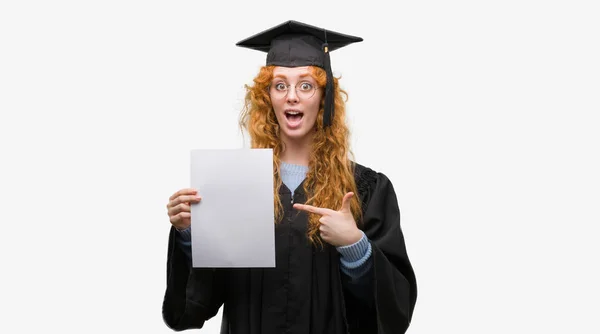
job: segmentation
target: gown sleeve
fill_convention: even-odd
[[[407,253],[403,234],[400,224],[400,213],[395,192],[392,183],[383,173],[378,173],[368,168],[361,173],[357,186],[363,202],[363,218],[361,227],[369,239],[372,247],[373,267],[370,273],[370,278],[373,282],[370,286],[373,296],[372,303],[358,303],[350,301],[349,305],[358,316],[365,315],[371,315],[370,323],[377,323],[377,334],[405,333],[410,324],[417,297],[417,287],[415,275]]]
[[[163,320],[168,327],[176,331],[203,327],[203,323],[217,314],[224,301],[224,272],[220,270],[207,268],[192,268],[190,259],[181,248],[177,239],[178,233],[172,226],[169,235],[167,265],[167,283],[162,308]]]

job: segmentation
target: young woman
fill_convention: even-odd
[[[167,325],[174,330],[200,328],[223,307],[222,333],[242,334],[321,333],[404,333],[409,326],[417,296],[416,279],[405,248],[396,195],[391,182],[385,175],[351,161],[343,93],[331,72],[329,52],[361,39],[293,21],[289,21],[237,43],[241,46],[268,52],[266,66],[262,67],[252,86],[247,86],[246,104],[240,118],[240,125],[250,134],[252,148],[272,148],[274,155],[276,268],[218,269],[193,268],[191,264],[190,237],[190,206],[200,202],[202,189],[181,189],[171,196],[167,205],[171,225],[167,269],[167,286],[163,304],[163,316]]]

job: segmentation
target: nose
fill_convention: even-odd
[[[298,101],[298,96],[295,87],[292,86],[291,85],[287,91],[287,93],[286,98],[288,103],[297,103]]]

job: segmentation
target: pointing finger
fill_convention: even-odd
[[[300,204],[296,203],[293,207],[296,209],[313,213],[321,215],[331,214],[333,211],[329,209],[324,208],[320,208],[313,206],[304,204]]]

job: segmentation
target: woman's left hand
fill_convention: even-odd
[[[355,193],[349,192],[343,198],[341,208],[337,211],[326,208],[321,208],[303,204],[294,204],[293,208],[321,215],[320,222],[320,234],[322,239],[332,245],[337,247],[350,245],[359,241],[362,237],[362,232],[358,229],[350,208],[350,199]]]

